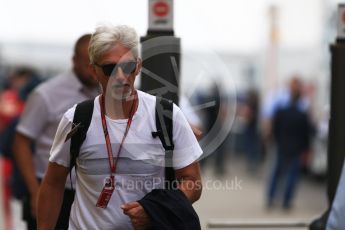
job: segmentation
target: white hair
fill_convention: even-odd
[[[89,49],[90,63],[96,63],[103,54],[111,49],[112,47],[118,43],[131,50],[134,57],[137,58],[139,55],[138,47],[139,41],[138,35],[134,29],[128,26],[124,25],[112,26],[114,25],[102,25],[97,27],[95,33],[93,33],[90,42]]]

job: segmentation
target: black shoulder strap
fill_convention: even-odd
[[[70,155],[71,159],[70,164],[70,173],[72,169],[76,164],[76,160],[79,154],[80,148],[86,137],[87,132],[91,122],[93,112],[94,104],[94,99],[90,99],[92,100],[87,100],[77,104],[75,111],[73,120],[72,129],[76,129],[74,134],[73,134],[71,138],[70,151]]]
[[[156,103],[155,116],[157,132],[152,132],[152,135],[154,138],[159,137],[165,150],[165,178],[167,182],[173,182],[175,179],[175,172],[172,166],[172,160],[174,147],[173,138],[173,103],[172,101],[156,96]]]

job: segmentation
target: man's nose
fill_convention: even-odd
[[[118,68],[117,69],[115,74],[115,78],[118,80],[122,80],[121,81],[127,80],[127,77],[124,73],[121,67],[120,67]]]

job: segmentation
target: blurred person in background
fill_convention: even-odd
[[[244,104],[240,109],[239,113],[244,117],[245,121],[243,135],[244,146],[244,151],[247,159],[248,169],[250,173],[255,173],[259,166],[261,158],[261,139],[259,131],[259,109],[260,104],[258,92],[253,89],[247,93],[246,98]]]
[[[199,141],[202,137],[202,124],[198,114],[193,108],[193,107],[188,99],[185,95],[180,96],[180,100],[179,105],[181,110],[185,116],[192,129],[194,134]]]
[[[42,84],[33,91],[30,95],[24,111],[17,126],[13,148],[16,160],[27,187],[29,196],[24,199],[23,206],[24,214],[23,219],[26,221],[28,229],[36,229],[36,206],[39,186],[48,165],[49,154],[60,119],[66,110],[75,104],[82,101],[93,98],[98,94],[98,84],[93,78],[88,67],[89,63],[88,48],[91,35],[87,34],[80,37],[75,44],[72,61],[73,65],[72,70],[55,77]],[[74,198],[74,191],[71,186],[71,182],[67,181],[65,190],[63,208],[56,226],[57,229],[68,229],[69,210]],[[34,151],[31,150],[34,145]]]
[[[291,92],[290,87],[292,79],[296,79],[300,82],[300,78],[299,74],[294,74],[287,85],[289,86],[282,89],[279,89],[275,92],[270,94],[266,97],[261,111],[262,123],[262,136],[268,152],[270,146],[273,135],[272,130],[272,123],[273,117],[278,109],[282,107],[286,107],[290,103],[291,99]],[[307,112],[310,110],[310,101],[306,96],[302,94],[298,101],[297,106],[299,110]],[[302,93],[302,89],[300,89],[301,93]]]
[[[222,90],[219,86],[222,84],[213,83],[209,89],[206,95],[201,99],[200,104],[204,104],[208,106],[204,110],[204,122],[203,122],[205,133],[203,136],[206,138],[206,143],[210,143],[220,131],[222,128],[224,117],[226,113],[224,110],[226,110],[225,106],[222,101],[224,99]],[[206,157],[201,160],[201,166],[204,167],[211,161],[212,167],[214,169],[215,175],[219,177],[223,176],[226,172],[226,159],[227,147],[226,140],[218,145],[211,155]]]
[[[4,94],[10,93],[2,99],[5,99],[10,95],[11,100],[7,101],[2,101],[3,104],[2,111],[6,111],[6,122],[3,123],[4,127],[0,133],[0,157],[4,178],[2,186],[4,190],[3,197],[4,202],[5,220],[6,229],[12,229],[12,227],[10,203],[12,196],[17,199],[21,199],[25,191],[25,187],[19,174],[17,165],[13,158],[14,158],[12,148],[14,136],[15,128],[18,122],[19,117],[29,92],[40,82],[40,80],[35,70],[29,67],[23,67],[16,67],[10,78],[10,87]],[[7,109],[3,108],[7,106]]]
[[[301,105],[302,95],[302,82],[297,76],[291,79],[289,86],[289,92],[287,100],[280,101],[276,106],[272,118],[272,135],[276,145],[276,158],[269,182],[267,197],[267,207],[269,208],[273,206],[280,186],[284,186],[283,205],[283,209],[290,209],[295,190],[299,177],[302,153],[308,149],[310,144],[310,138],[312,131],[311,119],[310,118],[307,110]]]
[[[18,93],[21,88],[26,82],[31,75],[34,70],[32,68],[22,66],[24,67],[19,67],[13,70],[9,78],[4,90],[0,94],[0,131],[4,129],[14,117],[18,116],[22,112],[23,108],[23,103],[20,99]]]

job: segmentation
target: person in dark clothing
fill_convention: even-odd
[[[258,121],[259,123],[259,96],[256,90],[249,90],[245,103],[243,111],[246,122],[244,128],[244,149],[247,160],[248,167],[248,171],[253,174],[256,173],[260,163],[261,157],[261,144]]]
[[[283,200],[283,208],[288,210],[291,206],[291,202],[295,191],[299,176],[300,166],[300,159],[303,152],[309,148],[309,140],[311,132],[311,124],[309,116],[306,110],[303,110],[298,107],[298,102],[301,95],[301,85],[298,79],[292,79],[290,87],[290,99],[287,105],[279,107],[274,114],[272,122],[273,136],[276,142],[277,154],[276,162],[272,172],[268,192],[268,207],[272,207],[279,186],[285,177],[285,184]]]
[[[13,197],[19,200],[23,201],[27,195],[27,189],[24,183],[22,176],[20,175],[17,163],[14,158],[14,154],[12,148],[14,140],[15,130],[17,125],[19,121],[19,115],[12,118],[7,125],[4,130],[0,131],[0,158],[5,164],[4,168],[8,169],[5,178],[5,205],[7,214],[11,215],[10,204],[10,199]],[[16,74],[26,78],[26,82],[22,82],[22,85],[18,89],[17,93],[21,103],[25,103],[29,93],[41,82],[40,78],[34,70],[26,67],[22,67],[15,71]],[[7,228],[11,229],[11,221],[6,221]],[[25,214],[23,210],[23,217]]]
[[[223,115],[222,112],[222,108],[224,111],[224,105],[222,105],[223,96],[220,86],[214,83],[209,90],[208,94],[203,99],[203,103],[210,103],[211,105],[204,110],[204,126],[205,134],[204,138],[206,143],[211,143],[221,129],[223,124],[222,119]],[[225,163],[226,151],[226,144],[224,140],[222,144],[221,142],[212,152],[212,156],[211,154],[210,157],[203,157],[201,163],[202,167],[206,168],[206,164],[211,161],[216,176],[223,176],[226,171]]]

